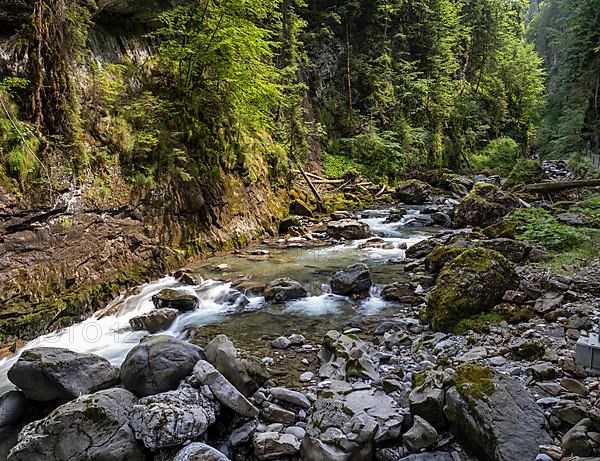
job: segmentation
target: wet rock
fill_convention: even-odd
[[[426,227],[433,226],[435,222],[432,217],[431,215],[425,214],[415,215],[410,221],[406,223],[406,226],[411,227]]]
[[[351,212],[345,211],[336,211],[332,213],[331,213],[330,217],[331,221],[351,220],[355,217],[354,216]]]
[[[215,420],[216,405],[191,386],[183,386],[179,389],[142,398],[133,407],[130,424],[135,434],[135,437],[151,450],[180,445],[184,443],[195,439],[204,433]]]
[[[12,450],[8,458],[11,461],[84,461],[95,460],[118,461],[143,461],[147,458],[135,438],[129,422],[133,407],[136,400],[135,396],[125,389],[109,389],[82,397],[58,407],[45,418],[27,425],[19,435],[18,443]]]
[[[300,451],[300,442],[293,434],[282,434],[275,432],[264,432],[262,433],[256,433],[253,439],[254,453],[257,459],[262,460],[269,460],[292,455]]]
[[[399,184],[393,194],[394,198],[406,204],[422,204],[429,200],[431,193],[431,186],[423,181],[413,180],[404,181]]]
[[[196,296],[171,289],[164,289],[152,297],[152,301],[157,309],[168,308],[175,309],[181,312],[185,312],[195,310],[198,306],[199,302]]]
[[[431,215],[431,217],[434,223],[440,226],[449,228],[452,227],[452,219],[447,213],[441,212],[436,212]]]
[[[127,355],[121,367],[121,380],[125,388],[141,396],[146,396],[174,389],[178,386],[179,382],[190,374],[198,360],[205,358],[204,352],[199,347],[178,339],[168,336],[153,336],[143,338]]]
[[[105,359],[94,354],[84,353],[77,353],[67,349],[47,347],[40,347],[27,350],[22,353],[18,360],[8,372],[8,379],[14,384],[21,389],[28,399],[40,401],[63,400],[71,400],[83,394],[88,394],[109,387],[118,380],[119,372]]]
[[[204,386],[208,386],[215,398],[225,406],[244,417],[253,417],[258,414],[258,410],[217,370],[209,363],[203,360],[199,360],[194,367],[189,382],[196,387]]]
[[[432,239],[427,239],[419,242],[409,247],[406,251],[406,258],[421,258],[427,256],[433,249],[442,244]]]
[[[435,330],[449,331],[461,320],[487,311],[500,303],[506,291],[517,288],[518,284],[517,276],[511,265],[505,257],[494,251],[481,248],[477,248],[464,252],[446,265],[438,277],[437,284],[429,296],[426,313],[428,319]]]
[[[283,303],[287,301],[302,298],[307,296],[307,292],[302,285],[298,282],[286,277],[274,280],[268,283],[265,287],[263,292],[266,302]]]
[[[415,291],[411,284],[408,282],[401,283],[399,282],[383,287],[381,292],[381,296],[384,300],[394,302],[398,302],[407,304],[411,304],[415,301],[416,297],[414,291]]]
[[[168,329],[178,316],[180,312],[179,310],[170,308],[163,308],[161,309],[156,309],[146,314],[130,319],[129,324],[134,331],[147,331],[152,334]]]
[[[173,277],[177,279],[181,283],[192,286],[200,285],[202,282],[202,277],[199,276],[193,273],[188,269],[183,269],[177,271],[173,273]]]
[[[457,207],[455,211],[455,221],[458,226],[472,226],[485,227],[495,223],[515,209],[520,206],[518,199],[512,195],[491,184],[483,183],[477,183]]]
[[[353,219],[351,220],[347,220],[335,221],[328,223],[327,232],[332,238],[337,239],[343,238],[347,240],[352,240],[365,239],[370,237],[373,235],[369,226],[365,223]]]
[[[283,337],[279,337],[272,341],[271,346],[276,349],[286,349],[290,347],[291,346],[291,342],[288,338],[281,336]]]
[[[300,392],[295,391],[283,388],[284,387],[272,387],[269,391],[272,396],[276,399],[285,402],[289,403],[298,407],[306,409],[310,408],[311,404],[306,396]]]
[[[406,209],[402,208],[398,208],[400,209],[395,209],[390,211],[389,215],[386,219],[385,223],[395,223],[401,221],[402,219],[407,213]]]
[[[216,449],[204,443],[194,442],[184,448],[177,453],[173,459],[173,461],[230,461],[228,457]]]
[[[434,427],[429,424],[426,420],[418,416],[415,416],[413,425],[410,430],[403,435],[403,441],[410,450],[414,452],[433,447],[437,442],[438,434]]]
[[[493,374],[493,388],[489,389],[483,382],[478,382],[479,377],[468,383],[464,383],[460,391],[453,387],[447,392],[445,412],[452,430],[462,445],[481,458],[493,461],[513,461],[519,459],[535,459],[539,451],[539,445],[553,443],[546,429],[546,420],[544,414],[527,389],[513,378],[499,374]]]
[[[343,270],[336,273],[331,280],[331,288],[333,293],[346,296],[354,294],[364,294],[368,292],[372,284],[369,268],[365,264],[359,263],[348,267]]]
[[[563,456],[582,456],[586,457],[593,455],[593,448],[588,438],[588,433],[593,431],[593,425],[591,419],[585,418],[580,421],[564,435],[561,441]]]
[[[323,343],[323,347],[319,353],[319,358],[322,363],[319,372],[320,377],[339,379],[344,380],[353,377],[359,378],[359,377],[377,380],[379,377],[376,366],[369,354],[367,344],[356,336],[350,335],[343,335],[335,331],[329,331],[325,336]]]
[[[11,426],[15,426],[22,422],[25,415],[28,405],[27,399],[23,393],[19,391],[9,391],[9,392],[0,397],[0,435],[2,429]]]
[[[249,396],[255,393],[262,384],[269,378],[269,374],[264,364],[256,358],[242,351],[237,349],[227,336],[223,335],[217,335],[205,348],[206,359],[231,383],[245,396]]]

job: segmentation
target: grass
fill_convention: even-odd
[[[478,315],[459,321],[453,330],[453,333],[460,336],[470,330],[478,332],[482,332],[488,329],[490,325],[498,324],[505,320],[505,318],[500,312],[493,310],[482,313]]]

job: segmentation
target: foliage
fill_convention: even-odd
[[[475,168],[484,169],[494,169],[506,172],[511,171],[516,163],[519,150],[518,144],[511,137],[502,137],[497,139],[490,141],[486,147],[479,153],[471,157],[472,164]]]
[[[454,334],[460,335],[464,334],[470,330],[481,332],[489,331],[489,326],[500,323],[505,320],[504,316],[499,312],[495,310],[490,310],[492,311],[482,313],[473,317],[459,321],[453,330]]]
[[[510,173],[507,179],[506,186],[512,186],[520,184],[528,184],[538,182],[543,178],[543,171],[539,161],[520,157],[517,161]]]

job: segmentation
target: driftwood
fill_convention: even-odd
[[[321,209],[324,209],[324,202],[321,196],[318,191],[314,185],[311,181],[307,174],[303,169],[302,167],[299,167],[299,170],[306,181],[309,187],[317,200],[318,204]]]
[[[538,183],[525,185],[524,189],[526,192],[543,193],[547,193],[583,187],[600,187],[600,179],[594,179],[590,180],[559,181],[553,182]]]

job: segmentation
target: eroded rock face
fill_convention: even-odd
[[[484,459],[495,461],[513,461],[519,459],[536,459],[540,445],[551,444],[552,440],[546,429],[546,419],[542,410],[536,403],[529,391],[513,378],[495,373],[493,378],[494,388],[490,395],[469,394],[467,391],[462,394],[454,387],[447,392],[444,411],[454,433],[463,446]]]
[[[19,435],[18,444],[13,448],[8,457],[9,461],[87,461],[92,460],[115,461],[146,461],[146,456],[135,438],[129,423],[132,409],[136,401],[135,396],[125,389],[110,389],[87,395],[59,407],[43,419],[27,425]]]
[[[319,391],[316,402],[309,416],[306,434],[302,443],[302,456],[305,461],[337,460],[360,461],[373,459],[375,443],[379,443],[394,439],[400,436],[403,417],[403,411],[394,400],[383,392],[361,384],[352,385],[341,381],[332,381],[330,388]]]
[[[520,206],[519,201],[512,195],[491,184],[481,182],[476,184],[455,210],[455,223],[459,226],[473,226],[484,227],[492,225],[515,209]]]
[[[282,303],[286,301],[302,298],[307,296],[307,292],[300,283],[291,279],[286,277],[286,278],[275,279],[267,284],[264,289],[263,294],[267,302]]]
[[[198,360],[205,358],[203,350],[199,347],[178,339],[168,336],[155,336],[143,338],[128,354],[121,367],[121,380],[125,388],[140,396],[146,396],[175,389],[183,378],[189,375]]]
[[[328,223],[327,232],[332,238],[339,239],[343,238],[349,240],[365,239],[370,237],[373,235],[371,230],[368,225],[357,220],[349,219],[345,219]]]
[[[178,316],[180,312],[179,310],[170,308],[163,308],[161,309],[156,309],[148,313],[141,316],[135,317],[129,320],[130,325],[134,331],[147,331],[152,334],[168,329]]]
[[[38,401],[69,400],[109,387],[118,380],[119,372],[105,359],[94,354],[84,353],[77,353],[67,349],[42,347],[30,349],[23,352],[18,360],[8,373],[8,377],[12,383],[21,389],[27,398]]]
[[[431,186],[424,182],[414,179],[412,180],[404,181],[399,184],[394,193],[394,198],[406,204],[423,204],[430,198],[431,192]]]
[[[434,330],[449,331],[461,320],[489,310],[501,302],[506,290],[515,290],[518,286],[517,275],[511,265],[505,257],[492,250],[478,248],[465,251],[446,265],[439,275],[435,289],[429,295],[426,313]]]
[[[348,267],[343,270],[335,273],[331,281],[331,288],[333,293],[346,296],[355,294],[359,295],[368,293],[372,283],[369,268],[365,264],[359,263]]]
[[[215,422],[218,405],[193,387],[182,385],[179,389],[142,398],[133,407],[130,424],[135,434],[135,437],[151,450],[180,445],[187,441],[195,439],[201,435]]]

